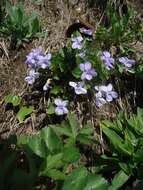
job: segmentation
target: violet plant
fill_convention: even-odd
[[[34,85],[35,81],[40,79],[44,72],[45,74],[42,90],[47,94],[48,92],[48,98],[53,108],[54,106],[53,112],[49,111],[46,113],[55,114],[59,116],[67,114],[69,111],[67,108],[67,102],[70,110],[70,104],[73,100],[78,94],[78,97],[83,96],[87,98],[89,93],[87,93],[92,91],[95,97],[95,103],[98,108],[117,99],[119,94],[113,89],[113,85],[110,83],[107,85],[99,85],[102,84],[107,84],[106,80],[110,81],[110,77],[116,75],[118,71],[117,63],[119,63],[126,67],[131,69],[135,65],[135,61],[126,57],[116,58],[119,56],[113,55],[113,57],[109,51],[103,51],[99,50],[91,51],[90,48],[91,41],[86,39],[86,37],[82,37],[80,33],[76,33],[76,34],[72,36],[70,43],[67,43],[67,46],[65,47],[57,53],[51,55],[51,53],[46,54],[41,47],[34,49],[27,55],[25,63],[31,68],[33,69],[25,79],[29,85]],[[83,30],[82,28],[82,32],[87,33],[92,31]],[[66,101],[61,100],[66,98]]]

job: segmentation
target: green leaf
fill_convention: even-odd
[[[46,110],[46,113],[50,115],[54,114],[55,112],[55,108],[53,104],[51,102]]]
[[[91,122],[88,122],[85,126],[84,125],[82,129],[81,127],[80,134],[91,135],[95,130]]]
[[[126,174],[126,172],[125,174],[123,170],[120,170],[114,177],[112,181],[112,183],[108,190],[118,190],[121,186],[122,188],[122,184],[123,186],[127,181],[129,178],[131,176]]]
[[[22,135],[22,136],[17,137],[17,145],[24,145],[28,144],[30,137],[26,135]]]
[[[46,128],[43,128],[40,134],[41,138],[45,141],[46,145],[51,152],[56,151],[60,151],[62,149],[63,145],[61,141],[54,131],[53,130],[53,129],[49,127],[44,127]]]
[[[17,117],[20,123],[22,123],[26,117],[27,116],[31,114],[34,110],[34,106],[27,107],[25,105],[23,108],[22,106],[17,114]]]
[[[75,78],[79,79],[81,76],[81,71],[79,67],[76,67],[72,72],[72,74]]]
[[[72,130],[72,134],[74,138],[75,140],[78,134],[79,124],[76,116],[74,115],[76,114],[69,114],[68,117],[69,122]]]
[[[64,180],[64,184],[62,190],[83,190],[86,184],[86,181],[88,173],[85,167],[80,167],[72,171],[72,173],[68,175],[65,181]]]
[[[107,189],[108,184],[106,180],[101,176],[100,175],[90,174],[87,178],[87,180],[85,188],[82,190],[107,190],[108,188]]]
[[[43,176],[47,175],[49,170],[53,169],[57,169],[62,167],[64,163],[63,164],[62,157],[63,159],[63,154],[61,153],[60,153],[53,155],[49,155],[45,160],[42,165],[40,171],[40,175],[44,175]]]
[[[59,86],[55,86],[51,89],[50,93],[56,95],[63,92],[63,89]]]
[[[6,104],[8,103],[12,103],[13,106],[18,106],[19,105],[21,101],[21,97],[14,95],[7,95],[9,96],[5,96],[4,100]]]
[[[83,144],[88,145],[90,145],[94,143],[92,138],[91,137],[84,134],[79,134],[77,137],[77,141],[78,141]]]
[[[64,147],[63,152],[63,160],[67,162],[75,162],[80,158],[80,154],[78,149],[77,148],[73,146],[68,146],[70,147]]]
[[[50,125],[50,128],[51,126],[53,130],[59,135],[64,135],[70,137],[72,136],[72,132],[70,127],[68,123],[65,121],[64,121],[59,125]]]
[[[43,142],[39,135],[36,135],[32,136],[29,140],[28,144],[29,148],[33,151],[32,152],[41,157],[45,158],[48,152],[48,149],[47,151],[46,147]]]
[[[132,149],[129,145],[131,144],[125,144],[125,141],[114,131],[103,125],[101,125],[102,127],[102,129],[105,134],[109,139],[117,151],[118,151],[123,154],[130,155],[132,154]]]
[[[52,169],[47,172],[47,176],[48,176],[55,180],[64,180],[65,178],[65,174],[59,170],[53,169]]]

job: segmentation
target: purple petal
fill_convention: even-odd
[[[92,35],[93,34],[93,30],[91,29],[81,28],[80,31],[88,35]]]
[[[96,106],[99,107],[103,106],[106,102],[107,101],[103,98],[96,98]]]
[[[63,107],[63,111],[65,115],[66,114],[68,113],[68,109],[65,107]]]
[[[112,91],[111,94],[114,99],[118,98],[118,93],[114,91]]]
[[[81,87],[77,87],[79,88],[75,88],[75,93],[78,95],[83,94],[87,94],[87,90]]]
[[[85,73],[85,77],[87,80],[91,80],[93,77],[91,74]]]
[[[111,54],[107,51],[104,51],[103,54],[103,56],[107,57],[105,58],[110,58]]]
[[[54,100],[55,105],[60,106],[62,105],[62,103],[61,99],[58,99],[58,98]]]
[[[65,108],[68,104],[68,101],[66,100],[62,102],[62,104]]]
[[[106,100],[107,102],[111,102],[113,100],[113,96],[112,98],[111,94],[107,94],[106,96]]]
[[[75,41],[72,45],[73,50],[74,49],[77,49],[78,47],[77,41],[76,43]]]
[[[63,115],[64,114],[64,110],[62,108],[56,107],[55,112],[57,115]]]
[[[84,64],[80,64],[80,69],[81,71],[85,71],[85,65]]]
[[[79,42],[82,42],[83,40],[82,36],[79,36],[75,39]]]
[[[108,93],[110,90],[111,92],[113,87],[111,83],[107,85],[107,89]]]
[[[85,71],[87,71],[91,69],[91,63],[90,62],[86,62],[84,63]]]
[[[30,76],[27,76],[25,79],[26,82],[31,85],[35,82],[35,78]]]

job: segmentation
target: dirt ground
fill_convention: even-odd
[[[30,0],[25,0],[24,3],[26,12],[28,13],[33,10],[37,11],[42,25],[43,30],[48,32],[48,35],[43,38],[36,40],[29,44],[25,44],[23,48],[15,50],[10,50],[8,41],[4,39],[0,39],[0,103],[2,103],[3,97],[11,93],[21,95],[27,90],[28,86],[24,83],[24,78],[26,75],[26,65],[24,64],[25,58],[27,54],[31,49],[36,47],[41,46],[47,51],[53,52],[57,50],[65,44],[66,38],[66,31],[69,26],[76,21],[80,20],[93,26],[96,27],[98,20],[102,15],[100,14],[99,9],[95,6],[93,6],[95,1],[91,0],[87,1],[83,0],[45,0],[43,5],[39,6],[34,3],[30,3]],[[17,124],[17,120],[16,120],[12,111],[5,112],[5,108],[4,105],[0,104],[0,134],[6,130],[9,135],[18,129]],[[138,11],[142,14],[143,6],[143,0],[134,1]],[[31,127],[26,127],[30,134],[33,129],[32,125]],[[20,128],[20,132],[25,131],[25,126]],[[14,3],[17,3],[19,1],[13,0]]]

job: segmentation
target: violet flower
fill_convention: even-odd
[[[120,59],[119,57],[119,62],[122,63],[125,67],[130,68],[135,64],[135,60],[131,59],[129,59],[126,57],[121,57]]]
[[[81,28],[80,31],[81,32],[90,36],[92,36],[93,32],[93,30],[91,29]]]
[[[96,106],[99,107],[103,106],[106,102],[106,100],[102,97],[102,93],[100,91],[96,93]]]
[[[81,79],[83,80],[87,79],[85,80],[90,80],[94,77],[98,75],[97,74],[95,70],[91,68],[91,63],[89,62],[85,62],[84,64],[80,64],[80,70],[83,71],[82,76],[81,74]]]
[[[28,66],[35,69],[38,68],[42,68],[44,69],[50,66],[51,62],[50,63],[51,58],[51,54],[49,53],[46,55],[42,49],[41,47],[34,49],[25,57],[27,58],[25,62],[27,65],[28,63]]]
[[[83,40],[82,36],[77,36],[79,37],[75,37],[71,39],[72,43],[72,48],[75,49],[82,49],[83,45]]]
[[[104,62],[105,63],[105,67],[109,70],[110,70],[114,67],[114,63],[115,61],[113,57],[111,57],[111,55],[108,51],[104,51],[102,54],[101,58]]]
[[[34,69],[31,69],[29,72],[29,74],[26,78],[25,76],[25,80],[28,84],[32,85],[39,76],[39,74],[37,71],[36,73]]]
[[[76,94],[78,95],[83,94],[87,94],[87,89],[84,88],[84,83],[82,82],[76,82],[78,83],[74,82],[69,82],[69,85],[74,88]]]
[[[51,64],[51,60],[50,62],[51,58],[51,54],[49,52],[47,55],[43,56],[38,56],[39,62],[38,60],[38,65],[39,67],[44,69],[49,67]]]
[[[63,101],[60,99],[55,99],[54,103],[55,103],[56,106],[55,111],[56,115],[63,115],[68,113],[68,111],[67,107],[68,101]]]
[[[42,56],[46,56],[45,55],[41,47],[33,49],[32,50],[26,57],[27,58],[25,62],[27,64],[31,67],[33,68],[37,68],[38,66],[39,58],[37,57],[41,56],[44,57]]]
[[[113,91],[113,87],[112,84],[108,84],[107,86],[103,85],[99,86],[95,86],[95,90],[99,92],[96,93],[96,103],[97,107],[101,107],[103,105],[107,102],[110,102],[114,100],[112,99],[116,99],[118,96],[117,92]]]

